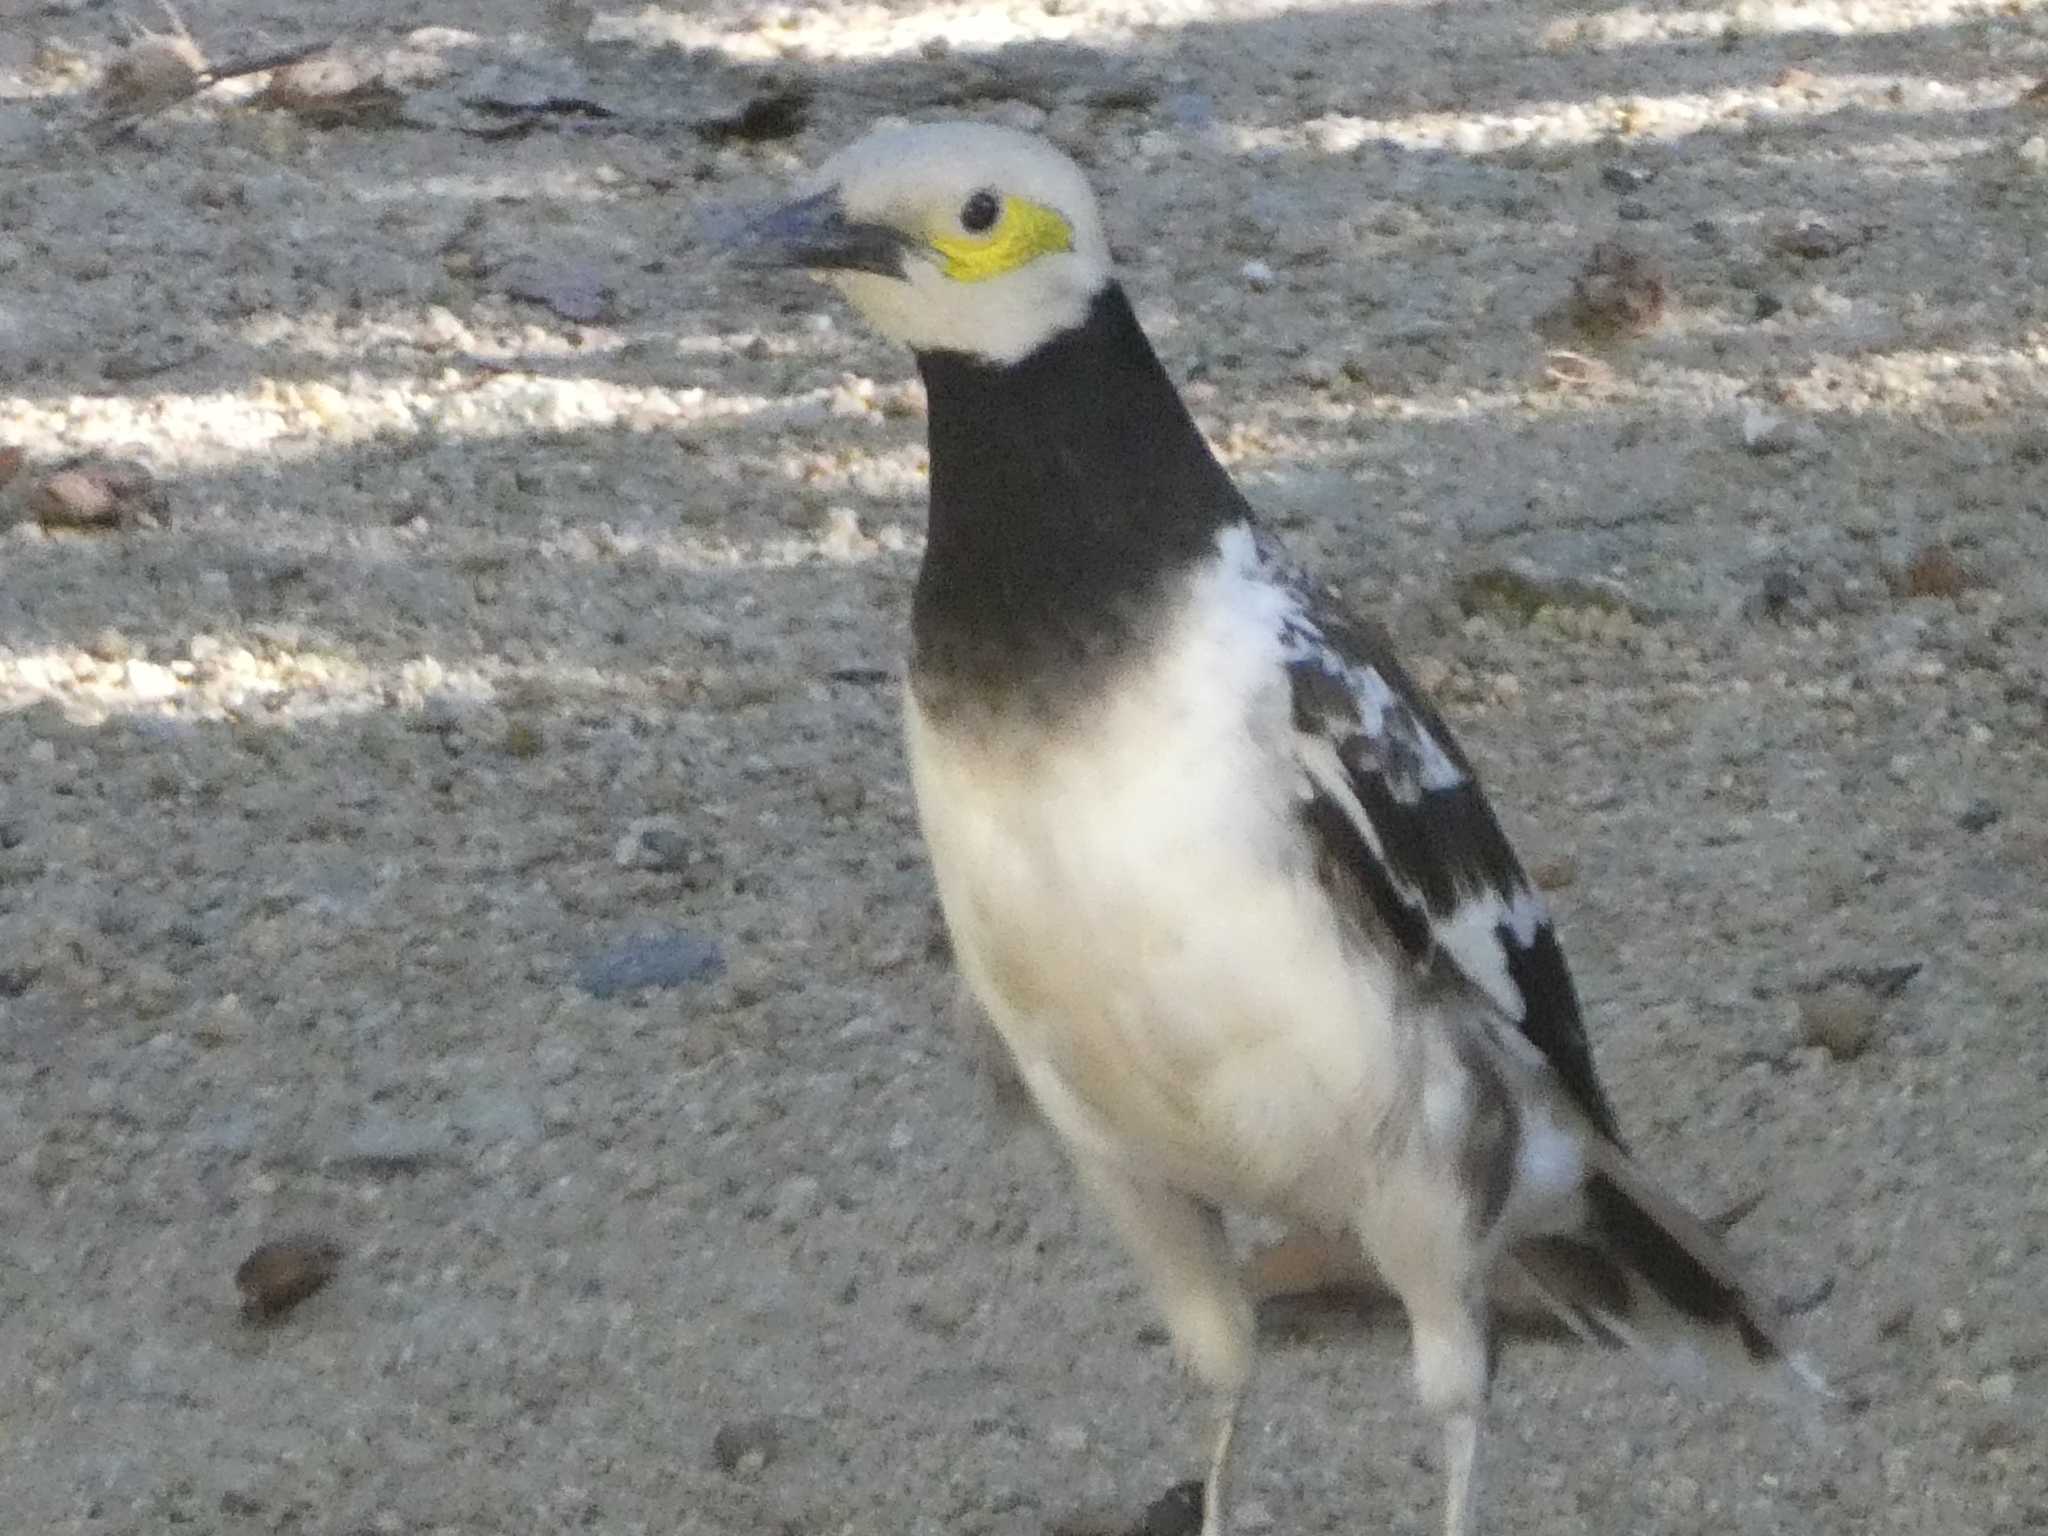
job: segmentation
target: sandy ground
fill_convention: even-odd
[[[1568,8],[1555,4],[721,4],[582,16],[509,4],[194,0],[185,19],[215,61],[342,36],[367,90],[323,107],[238,78],[134,126],[95,118],[130,16],[97,0],[0,0],[0,442],[26,458],[0,499],[0,1509],[11,1532],[978,1533],[1114,1530],[1193,1465],[1197,1421],[1132,1276],[1037,1137],[1001,1133],[959,1041],[896,739],[897,662],[921,525],[921,400],[904,357],[859,333],[823,290],[720,271],[706,235],[883,113],[982,115],[1048,130],[1093,167],[1142,313],[1213,438],[1296,549],[1406,636],[1557,902],[1622,1116],[1644,1156],[1702,1209],[1764,1195],[1735,1236],[1842,1394],[1817,1413],[1667,1387],[1613,1359],[1537,1342],[1510,1352],[1496,1398],[1491,1531],[2020,1532],[2048,1527],[2048,1042],[2048,423],[2048,109],[2048,5],[1929,0]],[[1434,1432],[1410,1402],[1401,1329],[1339,1317],[1277,1327],[1245,1444],[1245,1530],[1426,1532],[1437,1520]],[[156,476],[154,510],[112,531],[46,529],[33,492],[70,455],[136,460]],[[268,1327],[238,1316],[233,1271],[258,1241],[307,1230],[345,1249],[335,1283]],[[718,945],[723,971],[663,989],[621,975],[682,935]],[[1615,239],[1640,258],[1620,279],[1573,280]],[[1648,334],[1601,320],[1617,285]]]

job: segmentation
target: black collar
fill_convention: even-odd
[[[986,708],[1051,708],[1093,689],[1117,662],[1141,652],[1173,579],[1215,552],[1216,531],[1250,516],[1248,506],[1201,436],[1120,289],[1113,281],[1096,296],[1084,321],[1007,367],[949,351],[917,355],[929,399],[930,535],[913,607],[913,681],[923,708],[940,714],[973,703]]]

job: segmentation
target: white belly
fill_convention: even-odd
[[[1317,881],[1295,813],[1301,783],[1292,762],[1287,697],[1276,660],[1219,621],[1214,646],[1170,647],[1146,684],[1081,712],[1058,738],[994,726],[980,733],[940,730],[910,701],[908,747],[925,832],[961,970],[1006,1039],[1041,1108],[1080,1153],[1112,1159],[1212,1199],[1334,1219],[1357,1209],[1358,1191],[1347,1172],[1386,1114],[1411,1045],[1393,1023],[1395,978],[1389,964],[1346,932]]]

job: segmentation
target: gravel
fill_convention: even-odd
[[[2048,1290],[2041,997],[2048,994],[2048,509],[2041,488],[2048,332],[2040,285],[2048,10],[1931,0],[1696,8],[1198,6],[1188,0],[578,7],[342,0],[315,15],[222,0],[184,18],[209,61],[346,37],[352,104],[318,111],[235,78],[108,133],[127,18],[63,0],[0,30],[0,1162],[0,1505],[23,1531],[988,1533],[1128,1528],[1193,1466],[1199,1417],[1126,1264],[1040,1137],[1006,1135],[956,1033],[898,744],[896,664],[922,530],[921,389],[823,290],[730,271],[708,238],[883,113],[962,113],[1036,127],[1083,156],[1104,191],[1134,300],[1212,441],[1304,559],[1393,626],[1488,778],[1531,866],[1571,872],[1552,892],[1631,1143],[1700,1210],[1766,1192],[1734,1237],[1773,1293],[1823,1297],[1797,1329],[1842,1396],[1808,1416],[1713,1386],[1684,1391],[1555,1342],[1513,1345],[1494,1402],[1489,1531],[2022,1532],[2048,1521],[2040,1299]],[[1439,1489],[1398,1326],[1347,1314],[1275,1340],[1245,1432],[1241,1498],[1276,1530],[1433,1529]],[[319,1297],[254,1330],[239,1318],[234,1264],[276,1234],[316,1234],[348,1255]],[[1570,325],[1574,279],[1621,239],[1662,295],[1598,338]],[[1857,1049],[1802,1043],[1813,977],[1876,1001]],[[777,1450],[720,1464],[720,1426],[779,1425]],[[82,465],[121,465],[114,490],[68,481],[55,518],[36,489]],[[1925,963],[1892,999],[1842,968]]]

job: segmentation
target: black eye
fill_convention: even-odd
[[[999,198],[992,192],[984,190],[973,193],[962,206],[959,216],[961,225],[968,233],[982,233],[992,228],[1000,216],[1001,206]]]

